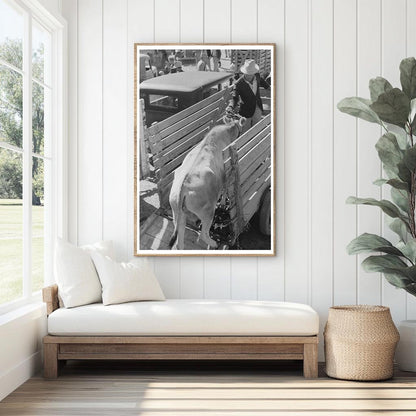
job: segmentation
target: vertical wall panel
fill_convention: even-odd
[[[231,40],[233,43],[246,42],[251,43],[257,41],[257,30],[258,26],[257,11],[257,0],[231,0]]]
[[[116,256],[125,260],[128,247],[126,239],[127,227],[127,173],[126,169],[127,163],[127,141],[119,139],[127,136],[126,114],[127,110],[127,98],[126,79],[119,74],[127,74],[128,53],[127,32],[127,0],[123,0],[116,3],[111,0],[103,0],[103,7],[103,239],[113,239]]]
[[[357,300],[356,269],[357,259],[353,256],[348,256],[346,252],[346,246],[356,235],[356,207],[345,203],[348,196],[356,194],[356,135],[357,123],[354,118],[342,113],[335,109],[334,118],[334,176],[333,180],[334,194],[333,204],[334,208],[334,244],[333,248],[334,264],[334,291],[333,296],[335,304],[355,304]],[[334,105],[347,96],[355,96],[357,92],[356,85],[356,1],[334,0]]]
[[[286,11],[285,64],[285,83],[286,89],[285,102],[285,241],[285,301],[308,302],[309,250],[309,222],[309,200],[308,185],[309,181],[308,160],[309,139],[308,135],[309,89],[307,74],[309,61],[308,48],[308,0],[286,1]]]
[[[203,0],[180,0],[180,41],[186,43],[203,42]],[[181,292],[180,295],[181,298],[204,298],[204,259],[196,257],[185,257],[180,259],[181,266],[180,283]]]
[[[284,116],[285,112],[284,103],[285,84],[284,79],[285,12],[285,4],[284,0],[259,0],[258,5],[258,42],[263,43],[276,43],[276,66],[274,76],[276,106],[275,107],[275,150],[276,154],[275,158],[276,164],[275,170],[276,178],[276,226],[275,228],[277,257],[258,257],[258,298],[268,300],[284,300],[284,146],[285,142],[284,127]]]
[[[204,259],[201,257],[189,257],[180,259],[180,298],[204,298]]]
[[[370,78],[374,78],[381,74],[381,4],[380,0],[369,0],[364,2],[358,2],[358,24],[357,31],[358,47],[357,76],[358,96],[368,98],[370,97],[368,85]],[[381,165],[374,146],[382,133],[380,126],[359,119],[358,123],[357,146],[357,171],[358,187],[357,192],[360,197],[371,197],[379,200],[381,196],[381,188],[373,184],[374,180],[380,177],[381,171]],[[358,279],[357,302],[363,304],[381,304],[381,277],[379,273],[366,273],[361,266],[361,262],[369,255],[358,255]],[[366,206],[358,206],[358,224],[357,231],[358,235],[365,232],[380,235],[381,231],[381,214],[379,208]]]
[[[227,299],[231,298],[231,282],[230,278],[231,274],[231,265],[230,258],[224,257],[212,258],[214,257],[205,258],[205,267],[204,271],[205,281],[204,292],[205,298],[214,299]]]
[[[231,42],[231,0],[204,0],[204,20],[203,24],[204,30],[204,42],[207,43],[226,43]]]
[[[102,165],[102,43],[102,1],[90,0],[78,1],[78,148],[78,242],[81,244],[93,242],[102,239],[102,213],[103,207],[102,190],[103,186]]]
[[[226,42],[230,42],[231,20],[230,10],[231,4],[231,0],[212,0],[208,1],[204,0],[204,43]],[[231,259],[226,257],[218,258],[209,257],[205,259],[205,268],[204,272],[205,280],[205,296],[208,298],[231,298]]]
[[[399,67],[400,61],[406,56],[406,0],[382,0],[382,75],[394,86],[400,86],[400,78]],[[406,294],[403,290],[398,290],[383,279],[383,291],[382,302],[391,308],[392,315],[395,321],[399,321],[406,318]],[[395,236],[386,226],[384,233],[388,239]],[[385,199],[390,197],[390,191],[386,189],[384,195]]]
[[[181,266],[178,258],[173,258],[166,257],[162,258],[155,258],[153,262],[154,264],[154,272],[157,277],[162,289],[164,293],[167,298],[180,298],[181,290],[181,284],[180,280]]]
[[[231,299],[249,299],[256,300],[258,295],[257,294],[257,258],[249,257],[243,258],[233,258],[231,264]]]
[[[414,23],[414,16],[416,16],[416,2],[413,0],[407,0],[407,20],[406,24],[407,32],[407,46],[406,57],[416,57],[416,26]],[[407,294],[407,319],[416,319],[416,297],[409,294]]]
[[[327,317],[328,309],[332,304],[332,277],[333,267],[332,252],[333,212],[332,208],[333,192],[332,174],[333,166],[333,66],[333,0],[315,0],[313,3],[314,7],[310,11],[310,41],[311,71],[310,75],[311,89],[310,101],[311,105],[311,148],[310,178],[311,210],[311,303],[320,316]],[[321,334],[323,329],[326,319],[321,319]]]
[[[204,16],[203,10],[204,6],[204,0],[180,0],[180,41],[184,43],[203,43],[204,30],[203,26]]]
[[[155,42],[179,42],[180,26],[179,22],[180,12],[180,0],[154,0],[155,8],[154,22],[155,28]]]
[[[77,244],[78,240],[77,230],[78,230],[78,150],[78,94],[69,93],[68,102],[68,199],[68,238],[71,243]],[[78,3],[71,0],[63,0],[62,7],[62,14],[66,19],[68,23],[68,91],[71,92],[77,91],[78,75]]]
[[[249,42],[257,39],[257,28],[258,22],[253,17],[257,15],[257,0],[231,0],[231,14],[232,18],[231,27],[231,36],[232,42],[237,43]],[[237,258],[231,258],[231,296],[235,299],[257,299],[257,258],[253,257],[243,259]]]

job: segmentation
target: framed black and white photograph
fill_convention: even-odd
[[[135,181],[135,256],[206,256],[275,256],[276,237],[275,176],[275,44],[134,44],[134,54]]]

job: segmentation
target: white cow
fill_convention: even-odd
[[[237,121],[224,116],[224,125],[215,126],[195,148],[190,151],[183,161],[181,166],[176,169],[169,199],[173,214],[174,232],[170,241],[170,247],[174,249],[183,250],[187,211],[195,214],[201,221],[202,225],[201,232],[199,237],[212,248],[217,248],[217,243],[208,235],[212,223],[217,202],[224,188],[225,182],[225,175],[223,155],[223,149],[238,137],[246,120],[242,117]]]

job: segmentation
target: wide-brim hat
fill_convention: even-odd
[[[249,60],[245,60],[244,64],[241,66],[240,70],[243,74],[252,75],[253,75],[259,72],[259,67],[253,59],[247,59]]]

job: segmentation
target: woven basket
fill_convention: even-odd
[[[354,306],[339,306],[330,308],[328,319],[324,332],[326,368],[327,375],[334,378],[349,380],[384,380],[393,377],[393,361],[395,349],[399,339],[399,334],[392,320],[389,308],[381,306],[358,305]]]

